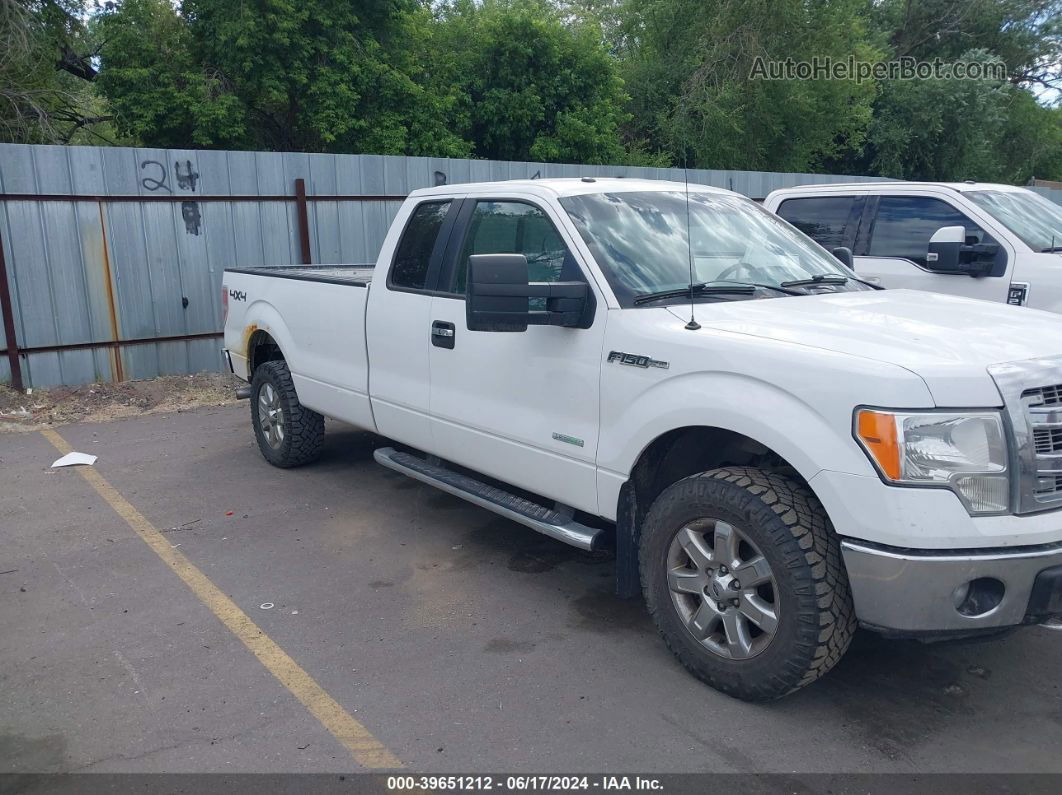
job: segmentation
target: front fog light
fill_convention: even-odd
[[[1009,480],[1006,476],[992,475],[962,475],[954,481],[955,488],[964,499],[972,512],[983,513],[999,513],[1007,510],[1009,506]]]
[[[856,412],[856,436],[882,476],[891,483],[948,487],[958,495],[971,514],[1000,513],[1008,511],[1010,490],[1007,447],[1000,415],[996,412],[951,413],[947,412],[905,413],[861,409]]]

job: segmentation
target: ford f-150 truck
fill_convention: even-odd
[[[379,463],[586,551],[614,546],[619,594],[642,593],[663,639],[692,674],[726,693],[754,701],[780,697],[819,678],[841,659],[858,624],[889,635],[936,639],[998,633],[1022,625],[1054,626],[1062,610],[1062,319],[1049,313],[933,293],[873,288],[778,216],[731,192],[666,182],[586,178],[446,186],[416,191],[402,204],[374,266],[236,268],[225,272],[225,348],[234,372],[246,380],[254,432],[264,458],[282,468],[311,462],[321,450],[325,416],[372,431],[389,440],[374,452]]]
[[[952,183],[871,182],[804,186],[773,191],[763,204],[827,248],[848,248],[856,274],[887,287],[927,290],[1024,306],[1062,313],[1062,207],[1026,188],[1007,185],[970,182]]]

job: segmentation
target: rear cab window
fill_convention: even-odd
[[[822,196],[816,197],[785,199],[779,207],[777,214],[828,250],[842,246],[852,247],[855,235],[855,231],[865,200],[863,196]]]
[[[387,279],[387,286],[394,290],[419,291],[430,291],[434,289],[434,281],[438,274],[438,268],[452,221],[447,224],[453,202],[448,199],[439,201],[425,201],[418,205],[411,214],[397,246]]]

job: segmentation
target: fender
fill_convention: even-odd
[[[249,347],[251,339],[255,332],[260,331],[267,333],[276,342],[284,356],[291,373],[299,373],[298,349],[287,326],[275,308],[267,300],[256,300],[251,303],[244,312],[242,334],[238,349],[239,355],[246,357],[250,368]],[[248,379],[254,373],[248,372]]]
[[[621,489],[644,450],[657,438],[676,428],[695,426],[714,427],[738,433],[768,448],[791,464],[806,482],[824,469],[875,476],[871,463],[850,436],[853,406],[842,400],[825,400],[815,406],[774,384],[749,375],[716,371],[681,374],[654,384],[624,406],[608,431],[602,434],[598,460],[599,509],[608,519],[615,519]],[[921,379],[911,378],[907,397],[921,390],[925,405],[932,405],[931,396]],[[849,377],[859,379],[861,374],[854,372]]]

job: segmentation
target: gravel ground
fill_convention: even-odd
[[[34,389],[25,395],[5,386],[0,386],[0,431],[32,431],[42,427],[80,422],[102,422],[133,416],[166,412],[177,412],[199,407],[220,406],[235,402],[234,389],[240,381],[228,373],[202,373],[188,376],[166,376],[148,380],[57,387],[49,389]]]

